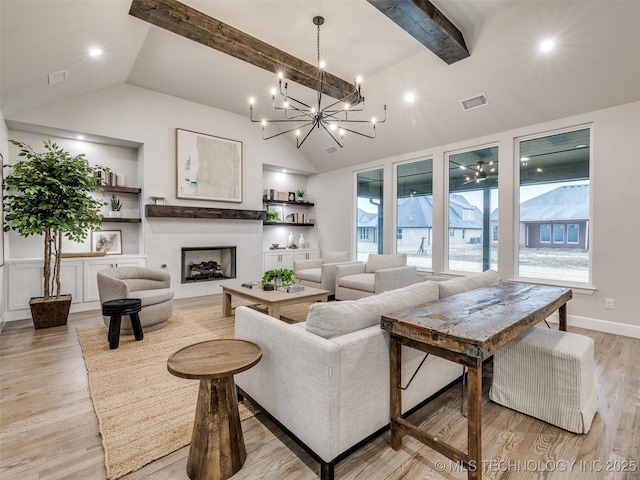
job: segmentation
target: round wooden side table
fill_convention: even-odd
[[[262,354],[260,346],[252,342],[236,339],[218,339],[195,344],[182,348],[171,355],[167,362],[168,371],[177,377],[200,380],[199,390],[192,437],[187,466],[187,474],[191,480],[221,480],[229,478],[240,470],[246,460],[246,451],[239,417],[237,395],[233,375],[249,369],[260,361]]]

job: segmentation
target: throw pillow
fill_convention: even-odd
[[[365,270],[366,273],[373,273],[379,270],[399,267],[406,266],[407,262],[406,254],[380,255],[370,254],[367,260]]]
[[[315,303],[310,307],[306,322],[307,331],[325,338],[332,338],[375,325],[380,323],[381,315],[430,302],[439,298],[439,291],[437,282],[420,282],[398,289],[367,297],[354,301],[325,302]]]
[[[446,281],[438,282],[440,298],[445,298],[452,295],[465,292],[472,289],[490,285],[499,281],[500,279],[498,273],[494,270],[488,270],[480,274],[467,277],[462,277]]]
[[[323,251],[323,264],[345,262],[350,261],[350,251],[339,252],[341,251]]]

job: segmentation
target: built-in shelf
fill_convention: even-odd
[[[266,211],[260,210],[248,210],[199,207],[195,207],[170,205],[161,205],[147,204],[145,207],[146,217],[184,218],[224,219],[249,220],[257,220],[262,221],[266,219]]]
[[[105,192],[119,193],[140,194],[141,192],[141,188],[135,187],[129,187],[107,186],[101,186],[100,188]]]
[[[312,227],[315,225],[312,223],[302,223],[284,222],[280,222],[264,221],[263,224],[264,225],[292,226]]]
[[[314,206],[314,203],[309,202],[289,201],[281,200],[283,201],[277,200],[263,200],[263,203],[269,205],[288,205],[304,207],[310,207]]]
[[[115,222],[124,223],[141,223],[141,219],[139,218],[133,218],[103,217],[102,222],[105,223],[111,223]]]

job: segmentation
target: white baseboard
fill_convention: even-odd
[[[568,325],[580,328],[624,336],[635,338],[640,338],[640,326],[636,325],[623,324],[590,318],[572,315],[567,315],[567,321]],[[557,312],[547,318],[550,323],[558,323],[559,321],[558,313]]]

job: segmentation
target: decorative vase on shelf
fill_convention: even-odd
[[[109,217],[112,218],[121,218],[122,216],[122,215],[121,211],[109,211]]]
[[[305,248],[305,240],[303,236],[303,234],[301,234],[298,243],[298,248],[303,249],[301,248]]]
[[[293,243],[293,234],[291,230],[288,237],[288,239],[287,246],[290,247]]]

